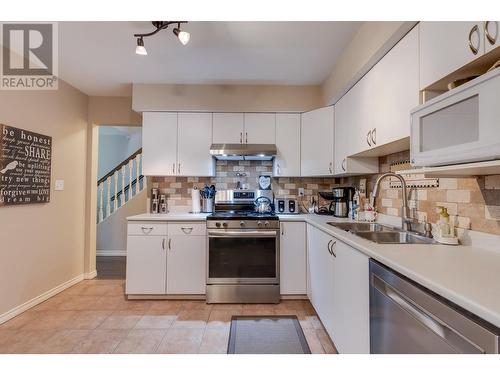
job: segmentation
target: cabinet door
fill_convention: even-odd
[[[276,124],[276,114],[272,113],[244,113],[244,129],[245,135],[244,139],[246,143],[253,144],[275,144],[276,140],[275,128]]]
[[[420,30],[420,89],[424,89],[432,84],[482,55],[484,48],[483,22],[430,22],[420,22],[419,26]],[[475,54],[469,46],[469,35],[471,38],[471,45],[479,51]],[[477,31],[470,32],[477,26]]]
[[[372,71],[375,91],[373,97],[374,103],[373,107],[374,112],[373,127],[375,131],[373,138],[377,147],[410,136],[410,110],[419,105],[418,27],[415,27],[375,65]]]
[[[225,143],[229,144],[242,143],[243,139],[244,125],[244,117],[243,113],[213,113],[213,143],[219,144],[220,143],[224,144]]]
[[[205,294],[206,288],[206,237],[195,235],[174,235],[169,237],[167,267],[167,294]]]
[[[333,308],[332,329],[329,333],[339,353],[352,353],[369,354],[370,350],[369,325],[369,258],[360,252],[339,240],[332,247],[335,257],[333,288]]]
[[[333,175],[333,156],[334,134],[334,110],[333,105],[308,112],[302,114],[301,133],[301,176],[322,176]]]
[[[300,165],[301,161],[300,156],[300,138],[301,114],[276,114],[276,137],[277,155],[274,160],[273,167],[274,176],[284,176],[291,177],[300,176]]]
[[[177,174],[177,113],[165,112],[143,112],[142,139],[143,148],[142,161],[142,171],[144,176],[165,176]]]
[[[309,225],[307,226],[308,246],[307,250],[308,254],[310,287],[310,300],[327,331],[331,335],[333,327],[333,305],[334,259],[328,250],[328,246],[333,242],[333,238],[325,233]]]
[[[500,21],[488,21],[484,23],[485,42],[484,40],[485,46],[485,53],[489,52],[499,46],[500,46]]]
[[[213,176],[215,172],[214,163],[214,159],[209,153],[212,142],[212,113],[178,113],[178,159],[177,174],[183,176]]]
[[[128,236],[127,241],[126,280],[126,294],[165,294],[166,290],[166,284],[167,256],[165,248],[166,237],[162,236]]]
[[[280,290],[282,295],[293,294],[306,294],[306,225],[302,222],[281,222],[280,251]]]

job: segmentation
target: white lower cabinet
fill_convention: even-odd
[[[126,286],[126,294],[160,295],[165,294],[205,294],[206,276],[206,236],[205,223],[175,223],[169,224],[165,223],[157,224],[135,222],[128,225]]]
[[[307,249],[309,268],[308,272],[310,276],[309,277],[310,300],[317,313],[331,338],[334,324],[333,295],[334,273],[334,260],[329,252],[328,248],[332,241],[332,237],[316,228],[308,224],[307,229],[308,248]]]
[[[306,294],[306,224],[303,222],[281,222],[280,247],[280,291],[282,295],[301,295]]]
[[[331,338],[335,343],[337,350],[341,353],[370,353],[369,326],[369,258],[357,250],[342,242],[334,239],[335,243],[332,243],[332,251],[335,255],[334,264],[333,287],[333,314]]]
[[[369,258],[363,254],[332,236],[308,224],[307,228],[308,282],[308,295],[319,317],[340,353],[369,353]]]
[[[165,294],[167,264],[167,254],[165,248],[166,236],[148,235],[129,235],[127,241],[126,281],[126,294]]]
[[[167,294],[205,294],[206,290],[206,238],[205,234],[201,235],[193,234],[197,232],[195,226],[206,226],[203,224],[173,224],[169,226],[169,231],[167,263]],[[178,234],[169,234],[178,231],[176,227],[186,233]]]

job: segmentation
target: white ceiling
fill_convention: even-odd
[[[148,22],[60,22],[59,27],[59,74],[61,78],[87,94],[100,96],[117,95],[121,96],[130,95],[132,83],[207,84],[265,84],[300,85],[319,84],[327,77],[343,50],[360,26],[362,22],[190,22],[181,28],[191,33],[191,40],[187,46],[181,45],[170,28],[144,40],[149,56],[135,55],[136,40],[132,34],[153,31],[153,26]]]

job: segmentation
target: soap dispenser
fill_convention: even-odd
[[[437,228],[438,236],[435,236],[436,241],[444,244],[457,245],[458,243],[458,239],[455,235],[454,231],[450,225],[450,220],[448,212],[446,207],[441,206],[437,206],[437,209],[440,216],[437,224]]]
[[[450,235],[449,215],[447,211],[447,208],[442,206],[438,206],[437,209],[439,210],[438,213],[440,215],[439,219],[437,223],[440,237],[446,237]]]

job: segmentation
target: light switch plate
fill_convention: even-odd
[[[56,180],[55,183],[55,190],[58,191],[63,191],[64,189],[64,180]]]

